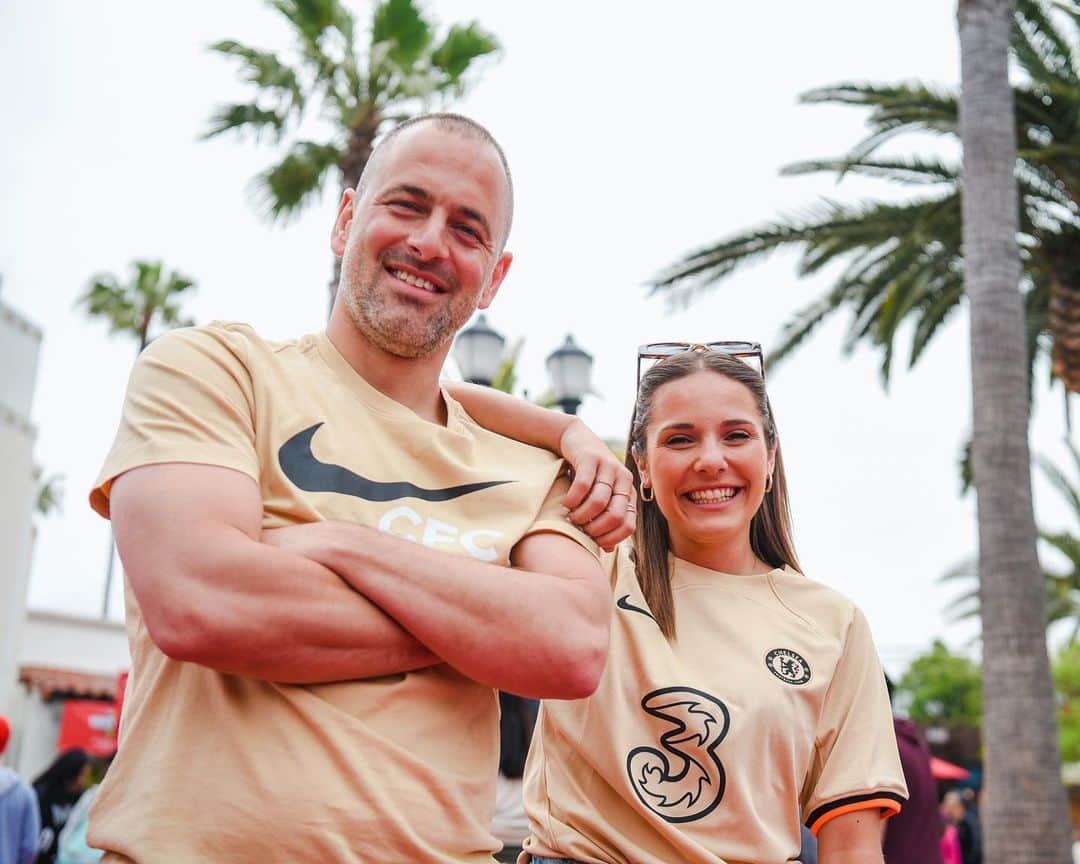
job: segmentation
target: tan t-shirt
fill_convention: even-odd
[[[490,832],[498,756],[497,694],[444,665],[382,678],[303,686],[243,678],[167,658],[150,639],[130,584],[126,585],[127,629],[133,661],[120,748],[92,810],[89,842],[143,864],[199,862],[488,862],[499,845]],[[552,455],[483,430],[449,397],[447,427],[430,424],[370,386],[354,372],[323,334],[270,345],[244,325],[218,324],[165,334],[144,351],[132,374],[118,434],[90,501],[106,517],[112,478],[134,467],[163,462],[195,462],[229,467],[255,478],[263,494],[265,529],[329,518],[360,523],[454,554],[507,565],[511,549],[525,535],[549,530],[596,548],[561,516],[561,461]]]
[[[750,577],[721,574],[674,558],[673,585],[677,639],[670,642],[662,635],[645,603],[625,544],[617,551],[610,656],[597,692],[582,701],[545,700],[526,769],[526,806],[533,833],[524,848],[534,855],[631,864],[781,864],[798,856],[801,819],[815,832],[832,817],[854,809],[875,808],[890,816],[907,797],[884,680],[865,619],[848,599],[788,568]]]

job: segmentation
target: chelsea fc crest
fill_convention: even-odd
[[[786,683],[794,685],[801,685],[807,683],[811,677],[811,672],[808,662],[801,656],[792,650],[779,648],[772,650],[765,657],[766,666],[773,675]]]

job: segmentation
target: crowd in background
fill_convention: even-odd
[[[86,842],[87,811],[108,763],[94,759],[82,748],[70,748],[62,752],[31,782],[19,776],[13,769],[0,767],[0,864],[95,864],[103,855],[102,851],[91,849]],[[4,717],[0,715],[0,757],[5,752],[10,736],[10,726]]]

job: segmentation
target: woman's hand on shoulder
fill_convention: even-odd
[[[560,453],[571,467],[573,479],[564,501],[570,521],[581,528],[603,549],[610,551],[621,541],[632,534],[636,523],[636,496],[631,473],[619,460],[607,445],[581,421],[575,418],[564,431],[560,440]]]

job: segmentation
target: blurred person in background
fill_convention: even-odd
[[[538,700],[525,698],[500,691],[500,754],[499,771],[496,781],[496,806],[492,832],[504,845],[502,851],[495,857],[500,862],[516,862],[530,827],[524,807],[522,777],[539,707]]]
[[[30,864],[34,859],[38,849],[40,822],[37,803],[34,793],[29,784],[13,769],[0,766],[0,864]],[[5,753],[10,737],[10,726],[5,717],[0,714],[0,758]]]
[[[962,856],[956,826],[943,817],[943,832],[939,842],[939,846],[942,864],[963,864]]]
[[[909,797],[902,811],[887,822],[883,846],[885,864],[943,864],[941,853],[942,820],[938,806],[937,786],[931,770],[929,749],[917,725],[910,720],[893,715],[893,722],[899,753]],[[886,675],[886,682],[891,703],[894,693],[893,682]]]
[[[59,835],[76,803],[87,787],[91,768],[89,755],[82,748],[71,748],[61,753],[32,783],[37,796],[41,826],[37,864],[51,864],[55,861]]]
[[[981,829],[976,816],[961,790],[951,789],[945,793],[942,804],[942,810],[947,820],[955,827],[960,848],[962,864],[982,864]]]

